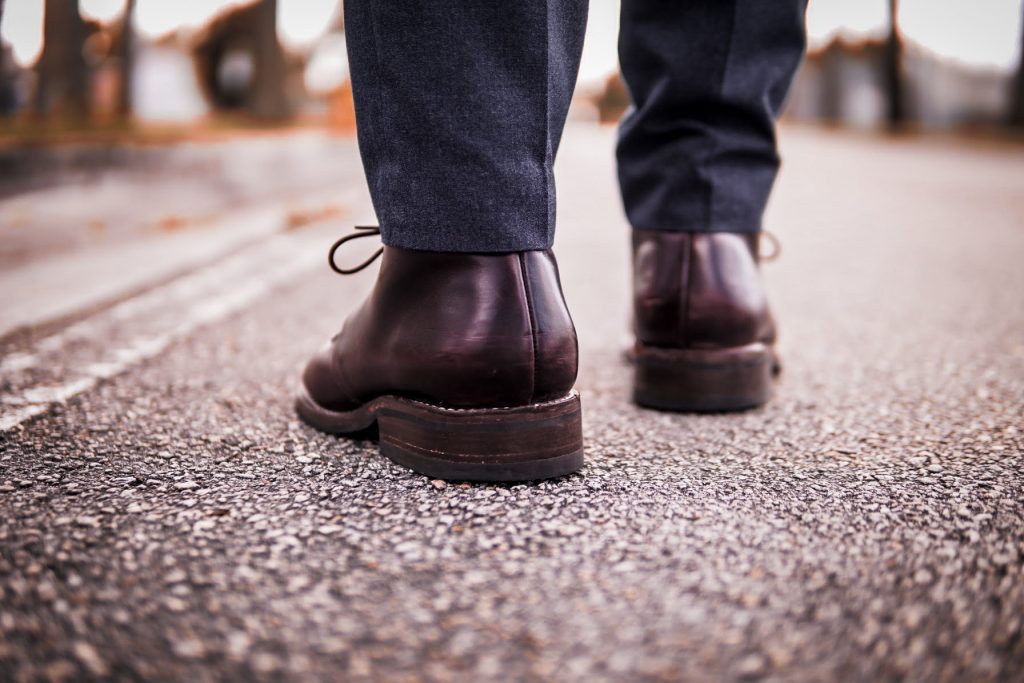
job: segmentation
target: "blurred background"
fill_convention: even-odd
[[[340,0],[185,0],[169,3],[158,0],[5,0],[0,31],[0,106],[5,136],[44,136],[84,130],[122,130],[129,125],[148,127],[313,124],[348,130],[353,125]],[[984,0],[975,4],[948,0],[877,0],[855,3],[838,0],[812,0],[807,15],[810,51],[785,115],[791,119],[860,127],[911,125],[936,130],[1024,126],[1021,69],[1021,3],[1017,0]],[[578,115],[593,102],[602,121],[616,120],[629,102],[616,70],[617,1],[594,0],[580,78]]]
[[[353,126],[340,0],[182,0],[170,3],[159,0],[5,0],[0,28],[0,107],[4,136],[41,136],[85,130],[123,131],[131,125],[151,129],[307,124],[346,130]],[[985,0],[976,4],[948,0],[876,0],[854,3],[837,0],[812,0],[808,11],[809,55],[799,76],[786,115],[792,119],[865,128],[903,124],[937,131],[1024,126],[1021,69],[1021,3],[1017,0]],[[616,120],[628,103],[618,75],[615,49],[618,1],[593,0],[576,110],[583,118],[589,102],[603,121]]]
[[[106,141],[177,136],[251,129],[311,127],[351,134],[354,125],[340,0],[257,0],[4,0],[0,25],[0,135],[6,149],[23,142]],[[894,128],[940,132],[1007,132],[1024,127],[1024,77],[1021,66],[1021,3],[1017,0],[984,0],[975,4],[949,0],[874,0],[854,3],[841,0],[812,0],[808,12],[809,54],[798,76],[785,114],[789,120],[865,129]],[[616,44],[618,1],[593,0],[573,118],[615,122],[628,105],[628,96],[617,72]],[[6,167],[5,183],[12,175],[33,172],[33,168]]]
[[[353,126],[340,0],[182,0],[171,3],[154,0],[5,0],[0,28],[0,108],[5,136],[46,136],[86,130],[119,131],[131,125],[149,128],[303,124],[349,129]],[[1021,68],[1021,3],[1017,0],[985,0],[973,4],[948,0],[877,0],[854,3],[841,0],[813,0],[808,11],[809,54],[785,115],[790,119],[867,128],[908,125],[934,130],[1023,126]],[[617,75],[615,49],[618,2],[593,0],[576,113],[583,118],[589,101],[604,122],[618,118],[629,101]]]

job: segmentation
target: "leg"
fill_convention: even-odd
[[[738,0],[691,0],[671,4],[656,0],[623,0],[619,51],[623,74],[635,106],[622,123],[617,152],[621,190],[629,220],[635,229],[665,231],[756,232],[779,164],[773,127],[805,45],[803,22],[806,0],[779,0],[768,3],[745,3]]]
[[[586,18],[587,0],[528,0],[513,3],[349,0],[344,5],[360,150],[385,244],[408,249],[469,252],[507,252],[550,248],[554,232],[555,194],[552,168],[578,69]]]
[[[804,48],[803,0],[780,0],[770,3],[743,3],[738,0],[694,0],[671,4],[654,0],[623,0],[619,59],[635,106],[622,123],[618,148],[619,176],[626,213],[634,229],[635,400],[643,405],[672,410],[733,410],[760,405],[769,399],[773,372],[777,367],[774,351],[775,329],[758,272],[758,236],[763,211],[779,165],[773,126]]]
[[[345,9],[360,148],[385,244],[380,271],[372,294],[306,367],[296,403],[298,414],[310,425],[326,432],[348,434],[377,425],[381,452],[395,462],[436,478],[507,481],[549,478],[575,471],[583,464],[580,400],[572,389],[577,373],[577,338],[563,298],[551,246],[554,222],[553,163],[578,67],[587,0],[526,0],[514,3],[411,0],[346,0]]]

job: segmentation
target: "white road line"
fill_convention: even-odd
[[[227,317],[277,286],[322,263],[324,256],[318,242],[310,242],[308,228],[298,233],[280,234],[244,249],[226,258],[90,317],[38,342],[30,351],[13,354],[3,360],[0,370],[4,381],[13,390],[0,399],[0,432],[10,431],[29,419],[93,388],[99,381],[113,377],[142,362],[158,355],[171,344],[198,329]]]
[[[278,232],[289,214],[286,207],[279,202],[234,212],[200,230],[186,230],[151,238],[88,247],[61,254],[0,273],[0,337],[19,327],[35,325],[83,310],[110,300],[122,293],[142,288],[201,264],[206,260],[225,256],[255,240],[267,238]]]

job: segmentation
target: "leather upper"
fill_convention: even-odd
[[[758,267],[757,234],[676,232],[633,230],[634,329],[638,343],[652,347],[708,349],[735,347],[758,342],[774,343],[775,327],[768,305]]]
[[[451,407],[473,408],[523,405],[566,396],[576,380],[578,355],[576,333],[563,298],[555,258],[549,250],[502,254],[467,254],[408,250],[385,246],[379,277],[367,301],[347,319],[340,333],[309,362],[302,377],[309,395],[319,404],[331,410],[350,410],[381,395],[397,395]]]

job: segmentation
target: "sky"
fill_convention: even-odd
[[[1018,62],[1021,37],[1021,0],[901,0],[900,23],[904,34],[937,54],[969,64],[1008,70]],[[855,38],[882,33],[886,22],[887,0],[811,0],[807,16],[809,43],[812,48],[825,43],[837,34]],[[135,26],[142,35],[154,37],[179,29],[200,26],[219,11],[243,0],[137,0]],[[580,77],[582,82],[601,80],[618,67],[615,49],[618,23],[618,0],[590,0],[591,9]],[[282,42],[292,48],[312,47],[337,11],[338,0],[278,0],[278,25]],[[0,38],[12,44],[16,60],[22,64],[32,64],[41,49],[44,0],[4,0]],[[117,17],[123,9],[124,0],[80,0],[80,7],[86,16],[107,20]]]

